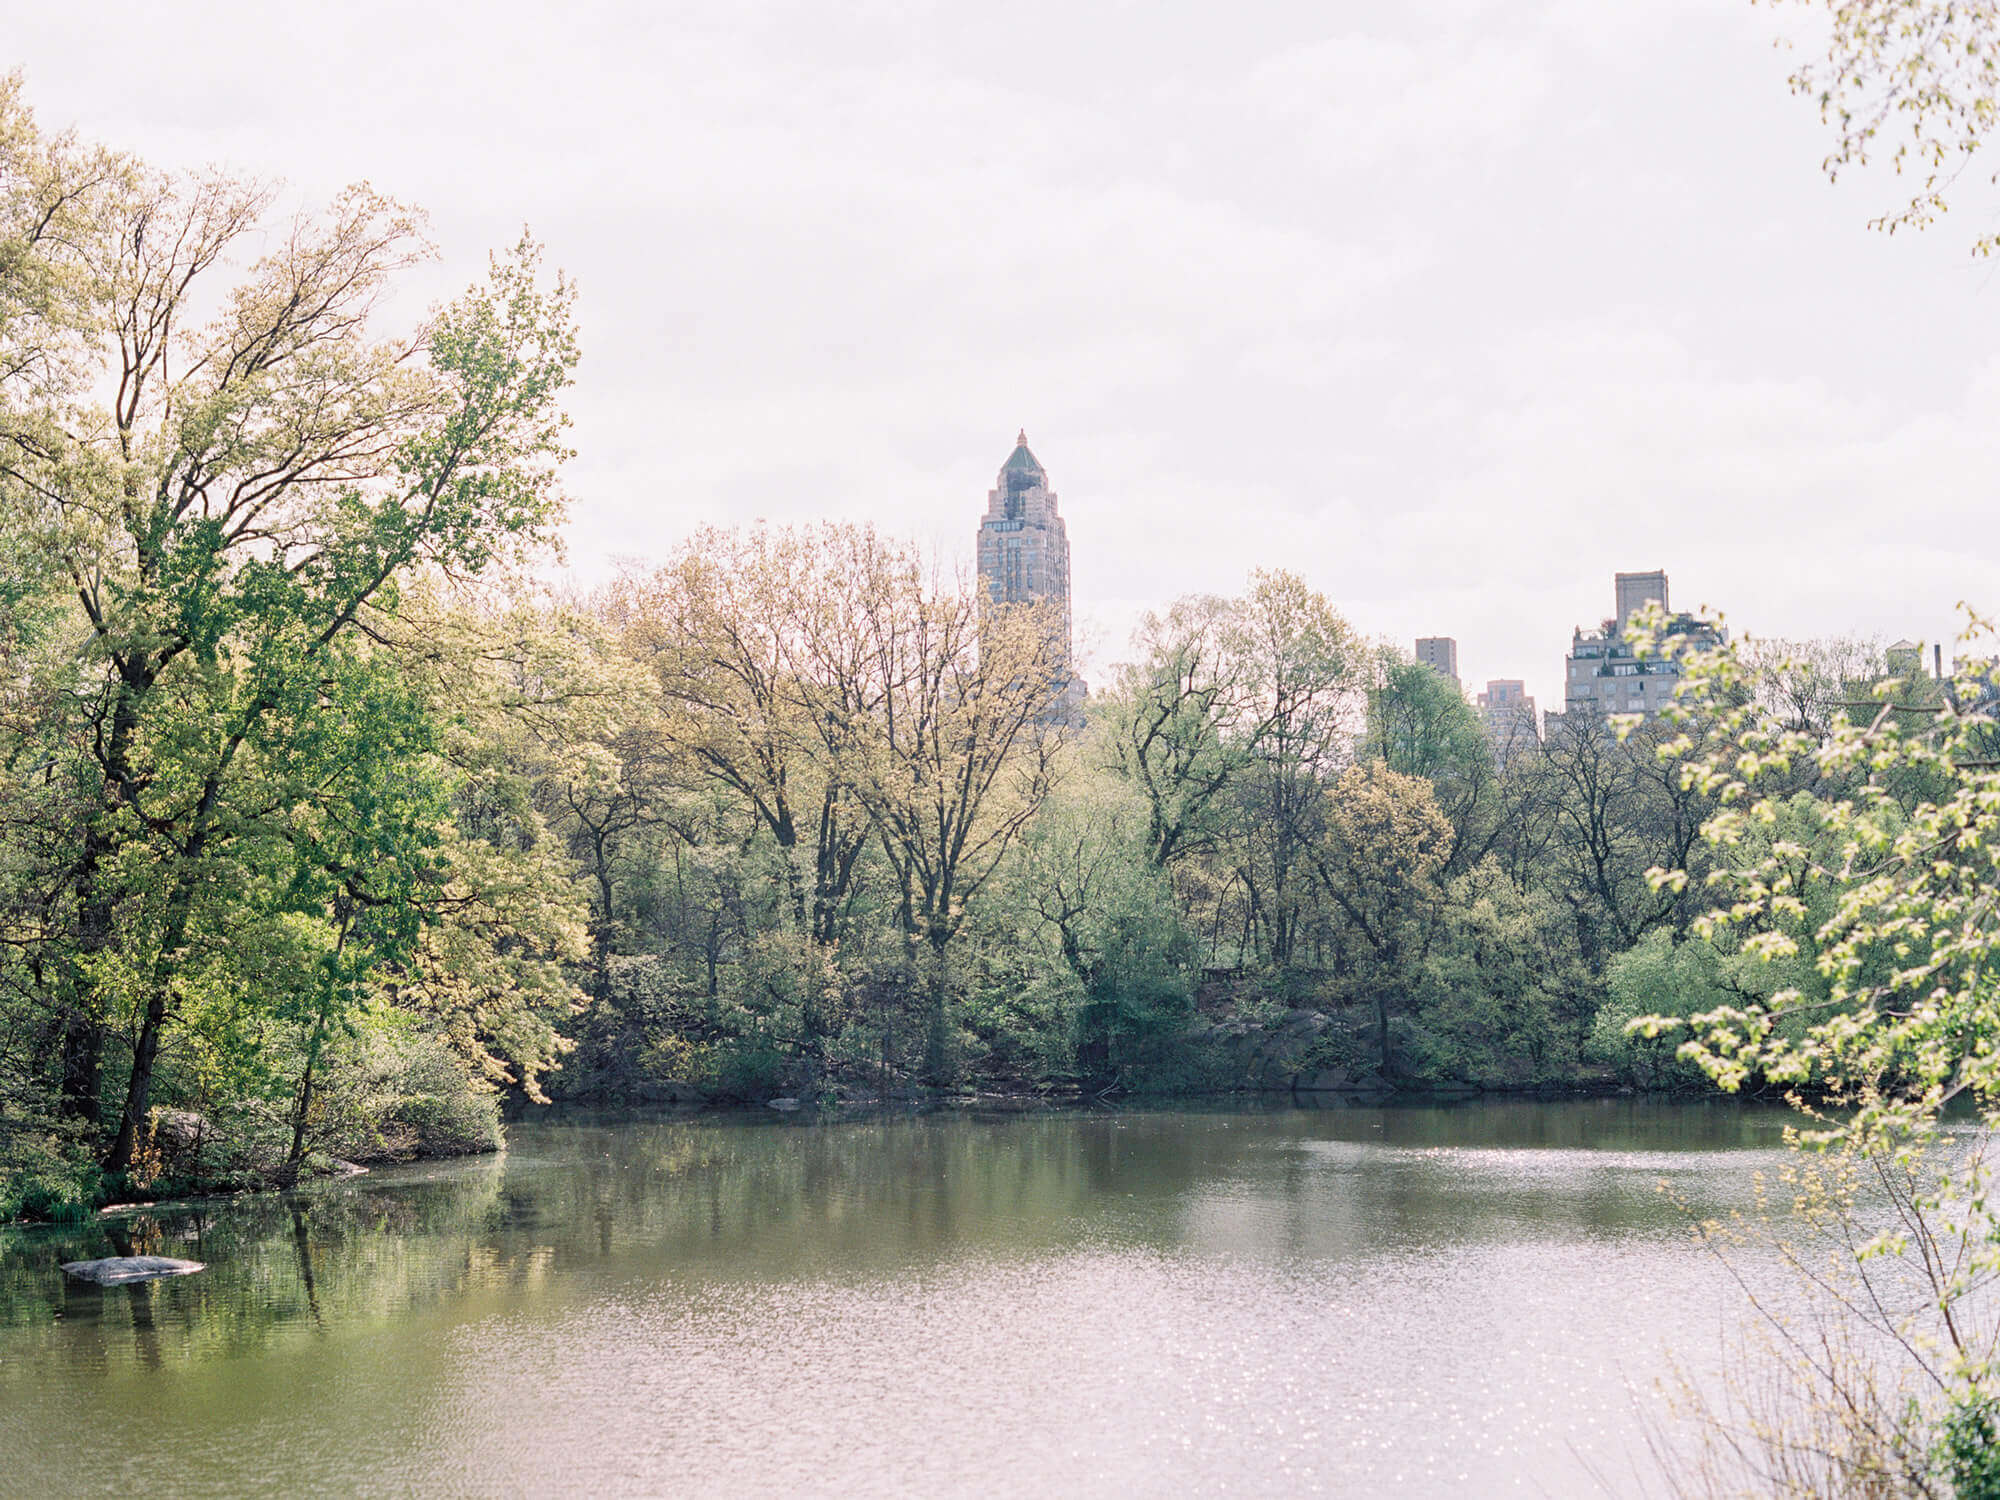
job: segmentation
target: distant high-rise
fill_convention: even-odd
[[[1633,615],[1652,603],[1669,610],[1668,580],[1664,571],[1614,574],[1616,617],[1604,620],[1596,631],[1575,630],[1565,672],[1565,716],[1582,715],[1584,720],[1600,720],[1615,714],[1657,715],[1672,702],[1683,672],[1680,656],[1688,651],[1711,649],[1727,640],[1726,632],[1686,614],[1668,614],[1655,651],[1641,658],[1625,634]]]
[[[1910,677],[1923,673],[1924,644],[1902,638],[1884,649],[1885,666],[1891,676]]]
[[[1634,614],[1651,604],[1656,604],[1665,612],[1669,607],[1668,578],[1663,570],[1639,573],[1618,573],[1614,575],[1616,603],[1616,624],[1621,633]]]
[[[1477,695],[1476,705],[1497,759],[1503,765],[1518,754],[1539,747],[1540,737],[1538,714],[1534,698],[1526,694],[1523,680],[1488,680],[1485,691]]]
[[[1459,680],[1455,638],[1445,637],[1416,638],[1415,645],[1415,656],[1417,661],[1430,667],[1457,685]]]
[[[1068,674],[1072,657],[1070,557],[1065,526],[1058,509],[1058,496],[1049,486],[1046,471],[1027,446],[1022,429],[990,492],[977,537],[977,572],[987,600],[995,604],[1049,601],[1059,603],[1060,651],[1064,674]],[[1073,704],[1084,695],[1081,682],[1071,677],[1064,697]]]

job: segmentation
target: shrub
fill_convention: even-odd
[[[464,1060],[438,1036],[416,1031],[392,1031],[371,1037],[330,1077],[310,1139],[314,1148],[336,1157],[372,1161],[472,1154],[497,1149],[502,1142],[498,1097],[491,1088],[471,1078]]]
[[[2000,1401],[1990,1396],[1962,1393],[1947,1409],[1930,1454],[1935,1468],[1948,1480],[1954,1500],[2000,1500],[2000,1435],[1996,1435],[1996,1414],[2000,1414]]]
[[[1704,945],[1676,944],[1669,933],[1656,931],[1611,962],[1607,998],[1595,1015],[1585,1052],[1593,1060],[1611,1066],[1623,1081],[1637,1088],[1705,1090],[1710,1086],[1698,1068],[1677,1058],[1677,1038],[1669,1036],[1650,1038],[1628,1032],[1629,1022],[1651,1014],[1701,1009],[1717,1000],[1714,951]]]
[[[17,1219],[64,1222],[80,1221],[104,1200],[104,1185],[94,1160],[77,1142],[54,1130],[0,1128],[0,1223]]]

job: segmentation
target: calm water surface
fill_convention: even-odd
[[[884,1495],[1595,1495],[1635,1490],[1644,1471],[1642,1412],[1669,1348],[1699,1367],[1741,1310],[1658,1187],[1663,1180],[1705,1213],[1745,1203],[1753,1171],[1776,1163],[1783,1115],[1734,1107],[1617,1102],[896,1120],[832,1124],[598,1118],[517,1125],[504,1157],[375,1173],[288,1199],[262,1197],[76,1231],[0,1232],[0,1485],[9,1493]],[[200,1276],[102,1292],[66,1285],[60,1260],[146,1251],[209,1261]]]

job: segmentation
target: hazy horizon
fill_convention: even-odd
[[[1521,677],[1544,709],[1558,707],[1569,632],[1609,615],[1614,571],[1668,570],[1676,607],[1719,606],[1738,632],[1939,638],[1960,599],[1999,605],[1988,495],[2000,443],[2000,365],[1984,332],[2000,294],[1965,246],[1990,219],[1990,194],[1922,236],[1869,233],[1896,185],[1822,179],[1827,138],[1771,38],[1809,23],[1803,10],[1718,0],[1246,7],[1025,7],[1004,17],[886,0],[834,14],[797,4],[448,9],[363,4],[296,17],[236,3],[170,13],[136,6],[16,17],[9,50],[40,119],[175,167],[213,163],[286,180],[285,202],[316,203],[355,178],[427,209],[442,258],[411,282],[423,300],[462,286],[526,221],[580,283],[584,363],[576,392],[569,571],[588,585],[624,556],[662,557],[698,524],[861,519],[968,563],[986,492],[1021,426],[1060,496],[1071,539],[1078,634],[1096,684],[1140,611],[1189,592],[1237,592],[1256,565],[1300,571],[1370,637],[1455,636],[1465,685]],[[101,82],[109,48],[146,58],[159,86],[111,89]]]

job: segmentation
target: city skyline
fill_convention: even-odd
[[[1970,184],[1930,235],[1870,234],[1898,184],[1860,172],[1830,187],[1817,170],[1828,143],[1809,101],[1790,98],[1775,37],[1802,33],[1803,11],[1723,0],[1251,6],[1222,28],[1207,7],[1165,4],[1148,13],[1031,5],[1010,14],[1003,50],[987,17],[946,7],[691,6],[670,16],[615,2],[572,16],[498,3],[471,29],[452,16],[362,1],[325,17],[287,69],[257,65],[276,35],[269,11],[226,0],[193,13],[129,5],[14,16],[9,52],[44,123],[189,168],[215,163],[283,179],[282,208],[316,205],[356,178],[427,210],[440,256],[391,310],[410,319],[482,274],[486,253],[532,227],[582,288],[567,570],[582,585],[610,578],[622,557],[662,558],[700,525],[845,519],[913,538],[971,571],[971,541],[958,500],[987,486],[995,427],[1027,425],[1073,501],[1078,646],[1087,673],[1120,659],[1137,615],[1189,592],[1237,593],[1255,566],[1295,568],[1371,637],[1457,636],[1465,682],[1520,676],[1544,705],[1562,700],[1560,640],[1602,615],[1599,579],[1633,565],[1674,572],[1687,605],[1725,605],[1734,625],[1782,636],[1951,637],[1957,599],[2000,607],[2000,541],[1983,522],[2000,453],[2000,372],[1990,332],[2000,290],[1965,246],[1992,202]],[[181,83],[175,90],[106,90],[98,65],[105,26]]]

